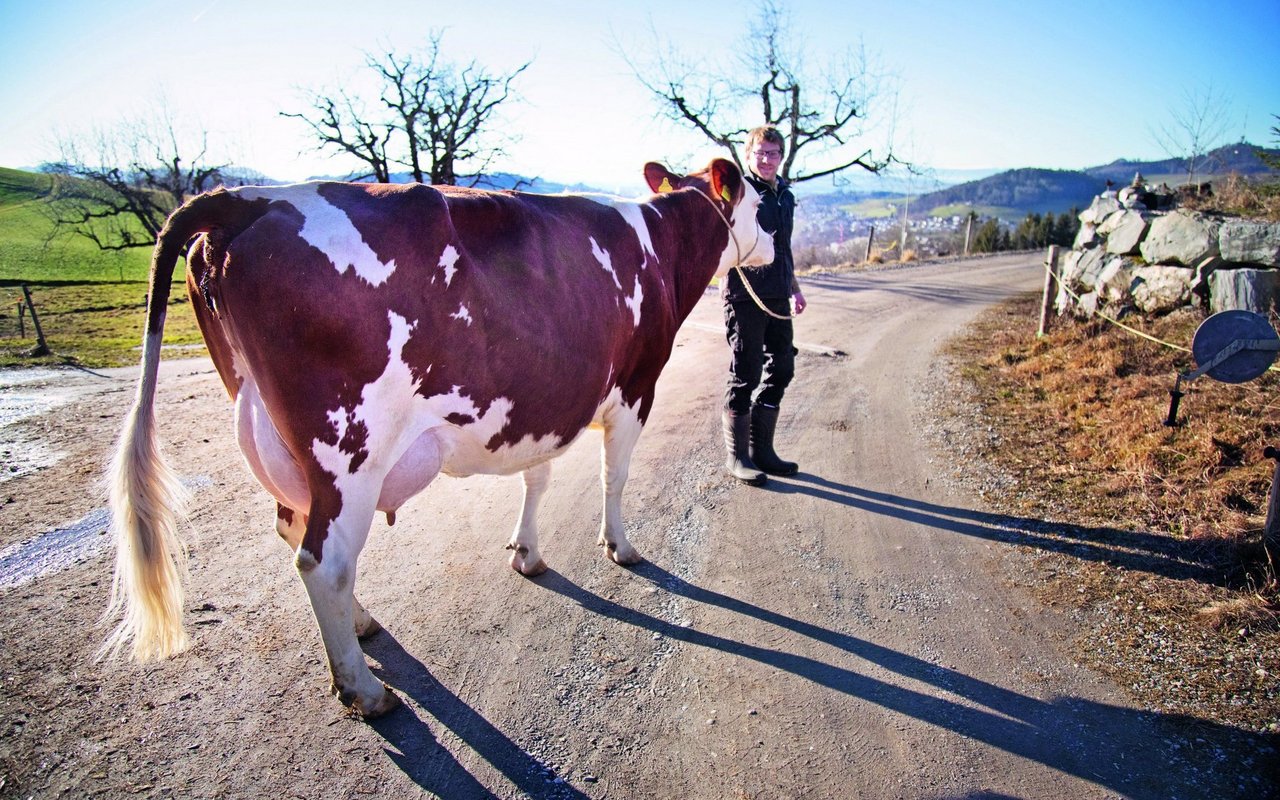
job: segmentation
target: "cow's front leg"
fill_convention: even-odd
[[[277,511],[276,530],[289,546],[292,552],[297,553],[301,545],[306,526],[306,515],[277,502]],[[353,610],[354,632],[359,639],[367,638],[382,630],[381,626],[352,594]]]
[[[524,487],[522,508],[517,524],[507,548],[513,551],[509,562],[512,568],[524,575],[530,577],[543,573],[547,568],[539,553],[536,519],[538,505],[549,484],[551,468],[549,461],[545,461],[526,470],[522,474]]]
[[[618,403],[603,416],[602,470],[603,500],[603,516],[598,544],[605,548],[605,556],[619,565],[629,566],[640,563],[643,559],[627,538],[622,517],[621,505],[623,489],[628,477],[630,459],[643,427],[636,411],[640,406],[629,407]]]
[[[352,708],[365,718],[377,717],[394,708],[399,702],[395,694],[371,673],[357,639],[356,632],[358,604],[353,593],[358,554],[366,539],[373,515],[373,505],[370,501],[365,508],[353,508],[349,502],[333,522],[316,525],[317,514],[309,515],[306,533],[294,561],[309,596],[327,654],[332,680],[331,689],[344,705]]]

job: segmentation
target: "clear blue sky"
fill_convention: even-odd
[[[699,167],[715,152],[703,141],[658,119],[658,109],[617,52],[617,41],[644,60],[653,46],[652,28],[687,54],[719,62],[740,45],[753,2],[666,0],[611,4],[596,0],[288,2],[273,0],[0,0],[0,166],[27,167],[56,157],[55,135],[79,136],[144,110],[163,94],[181,121],[209,130],[215,156],[288,180],[342,172],[351,165],[315,154],[301,124],[276,112],[305,108],[301,90],[357,81],[364,50],[420,47],[432,30],[444,29],[444,54],[456,61],[476,60],[499,71],[533,61],[516,85],[525,102],[507,107],[506,124],[522,138],[498,169],[609,188],[638,185],[642,162],[658,158],[678,167]],[[897,76],[901,92],[894,141],[902,156],[938,169],[1081,168],[1120,158],[1166,158],[1151,132],[1186,91],[1211,84],[1232,99],[1230,139],[1271,145],[1272,114],[1280,114],[1280,0],[1197,2],[982,0],[963,2],[796,0],[789,5],[794,35],[814,63],[860,42]]]

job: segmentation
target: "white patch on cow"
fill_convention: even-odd
[[[457,271],[456,264],[460,256],[457,250],[451,245],[446,245],[440,259],[439,265],[444,271],[444,278],[446,287],[448,287],[452,278]]]
[[[358,276],[374,286],[382,285],[396,269],[394,259],[384,264],[369,246],[343,210],[331,204],[318,193],[321,183],[313,182],[279,187],[247,187],[235,190],[250,200],[262,198],[288,202],[304,216],[304,224],[298,236],[326,256],[341,275],[351,267]]]
[[[642,208],[645,204],[635,201],[604,195],[585,194],[580,196],[610,207],[617,211],[626,223],[633,228],[644,252],[656,262],[658,258],[654,249],[650,232],[645,221]],[[647,264],[647,258],[641,265],[642,270]]]
[[[622,287],[615,270],[612,265],[610,256],[607,251],[600,248],[594,237],[589,237],[589,241],[591,246],[593,256],[598,260],[604,270],[611,275],[618,290],[621,291]]]
[[[643,292],[639,276],[637,274],[634,290],[632,296],[624,298],[625,305],[633,312],[634,327],[638,328],[640,323],[641,309],[641,305],[643,298]]]
[[[469,326],[472,322],[472,318],[465,304],[459,306],[458,311],[450,315],[452,318],[465,321]]]
[[[391,467],[419,432],[406,430],[407,415],[414,401],[417,383],[403,357],[403,350],[414,328],[403,316],[388,312],[391,330],[388,346],[390,357],[383,374],[363,388],[360,401],[352,410],[341,407],[329,411],[328,416],[336,438],[332,445],[316,438],[311,445],[318,464],[334,476],[337,487],[345,496],[344,483],[351,479],[351,466],[354,455],[340,450],[339,445],[350,423],[363,421],[367,435],[363,446],[369,456],[360,466],[356,473],[374,469],[386,470]]]

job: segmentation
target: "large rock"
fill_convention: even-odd
[[[1129,293],[1136,308],[1147,314],[1157,314],[1166,313],[1189,303],[1192,297],[1191,284],[1194,272],[1183,266],[1136,266],[1132,271]]]
[[[1091,223],[1082,223],[1080,226],[1073,244],[1073,250],[1082,250],[1093,247],[1101,243],[1101,239],[1098,234],[1096,226]]]
[[[1099,225],[1107,216],[1121,209],[1120,205],[1114,195],[1105,194],[1095,197],[1089,208],[1079,214],[1079,219],[1082,224],[1088,224]]]
[[[1143,214],[1136,210],[1126,209],[1110,215],[1098,229],[1098,233],[1106,237],[1106,251],[1113,254],[1124,255],[1136,255],[1139,251],[1139,246],[1147,234],[1149,225]]]
[[[1185,266],[1195,266],[1205,259],[1219,254],[1217,225],[1203,216],[1180,210],[1152,219],[1145,239],[1140,244],[1140,252],[1144,260],[1152,264],[1179,264]]]
[[[1222,258],[1229,262],[1255,264],[1270,267],[1280,267],[1280,223],[1241,219],[1232,219],[1224,222],[1219,231],[1219,244]]]
[[[1138,266],[1135,262],[1123,257],[1112,256],[1105,259],[1102,267],[1096,277],[1093,288],[1102,300],[1109,305],[1114,304],[1124,304],[1129,298],[1130,289],[1132,282],[1132,270]]]
[[[1267,315],[1280,300],[1280,271],[1247,269],[1218,269],[1209,275],[1210,309],[1213,314],[1224,310],[1239,309]]]

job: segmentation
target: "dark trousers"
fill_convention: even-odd
[[[725,407],[736,414],[749,413],[753,401],[772,406],[779,406],[794,373],[793,327],[791,320],[773,318],[760,309],[752,299],[725,303],[726,336],[731,349],[730,372],[726,392]],[[790,314],[789,298],[764,300],[766,305],[777,314]]]

